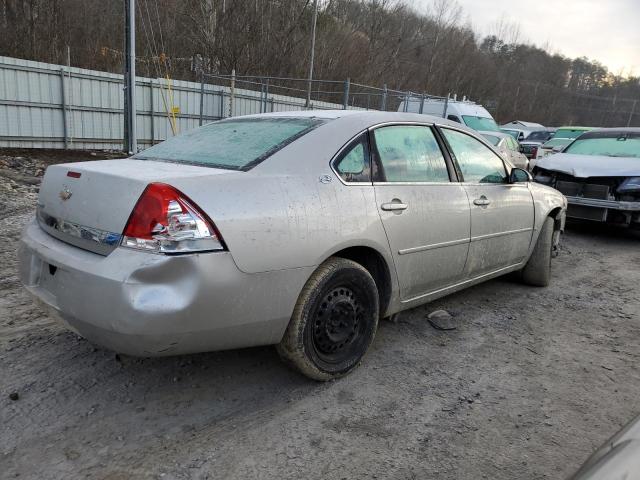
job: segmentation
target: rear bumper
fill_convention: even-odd
[[[64,243],[50,236],[33,221],[24,230],[19,251],[20,277],[26,289],[73,330],[90,340],[118,352],[139,356],[169,355],[271,344],[279,342],[287,325],[297,297],[313,268],[290,269],[256,274],[245,274],[236,267],[230,252],[217,252],[178,256],[157,255],[119,247],[107,256],[98,255]]]
[[[580,197],[566,196],[569,206],[567,213],[568,218],[578,218],[606,222],[610,211],[615,211],[627,214],[631,223],[640,221],[640,202],[619,201],[611,200],[595,199]]]

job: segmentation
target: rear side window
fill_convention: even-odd
[[[363,134],[346,148],[342,152],[335,161],[334,164],[336,171],[345,182],[371,182],[370,165],[370,160],[367,136]]]
[[[461,132],[443,128],[442,131],[459,166],[465,182],[474,183],[504,183],[507,177],[505,167],[502,161],[494,152],[481,142],[471,136]]]
[[[373,133],[384,180],[388,182],[449,182],[447,166],[441,150],[431,129],[425,126],[411,125],[398,125],[378,128]]]
[[[215,122],[179,135],[148,149],[132,157],[136,159],[166,161],[235,170],[248,170],[297,139],[329,120],[314,118],[264,117],[256,118],[237,119]]]

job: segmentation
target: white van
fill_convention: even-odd
[[[424,98],[424,103],[422,97],[410,97],[406,102],[402,101],[398,109],[399,112],[404,112],[419,113],[441,117],[460,123],[462,123],[475,130],[480,131],[500,131],[499,127],[489,112],[483,106],[467,100],[460,101],[455,99],[435,98]]]

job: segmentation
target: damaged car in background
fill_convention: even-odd
[[[640,128],[620,128],[616,129],[600,129],[585,133],[571,143],[563,152],[539,160],[533,171],[534,178],[536,182],[556,188],[566,196],[569,204],[567,216],[572,218],[640,227]]]
[[[283,359],[313,380],[328,380],[346,374],[358,365],[373,341],[378,320],[486,280],[515,271],[530,285],[545,286],[550,282],[550,262],[564,226],[566,199],[556,190],[533,182],[530,173],[507,164],[495,149],[471,129],[445,119],[410,113],[340,111],[274,113],[232,118],[205,125],[150,148],[128,159],[61,164],[47,168],[40,191],[36,219],[24,229],[20,250],[20,277],[27,290],[78,334],[118,352],[141,356],[169,355],[276,344]]]

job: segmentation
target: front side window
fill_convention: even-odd
[[[363,134],[346,148],[342,152],[335,161],[334,165],[337,172],[344,181],[349,182],[371,182],[370,169],[370,161],[368,143],[366,134]]]
[[[506,172],[503,161],[490,149],[478,140],[467,134],[449,129],[443,128],[442,131],[459,166],[465,182],[476,183],[505,183],[507,178]]]
[[[292,142],[328,121],[324,119],[303,117],[264,117],[262,118],[241,118],[216,122],[201,127],[169,139],[137,154],[132,158],[144,160],[166,161],[235,170],[248,170]]]
[[[449,182],[449,175],[443,154],[431,128],[417,125],[397,125],[378,128],[373,132],[383,180],[389,182]]]

